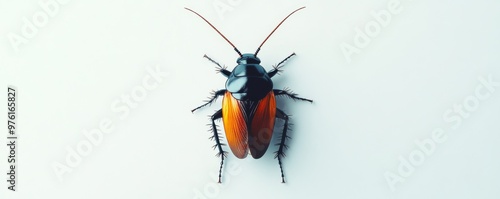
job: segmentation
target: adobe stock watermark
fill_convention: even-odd
[[[370,44],[372,40],[379,36],[383,29],[387,27],[391,24],[393,17],[401,13],[403,9],[401,0],[389,0],[385,8],[377,11],[373,10],[370,14],[372,19],[365,24],[363,28],[355,27],[355,34],[352,40],[352,43],[342,42],[339,46],[348,64],[352,63],[352,56],[355,54],[360,54],[362,49],[366,48]],[[414,1],[412,0],[406,0],[409,1]]]
[[[30,18],[24,17],[22,19],[23,24],[20,29],[19,33],[10,32],[6,35],[11,45],[17,53],[22,44],[26,44],[30,41],[28,40],[34,38],[38,34],[39,30],[47,25],[51,18],[55,17],[59,12],[61,8],[61,5],[66,5],[71,0],[39,0],[38,3],[41,9],[34,13]]]
[[[63,161],[54,161],[52,164],[52,169],[61,183],[64,179],[64,176],[70,173],[81,164],[84,158],[92,154],[94,148],[102,144],[105,137],[105,135],[113,133],[117,122],[127,119],[132,109],[137,108],[139,104],[145,100],[150,92],[156,89],[159,85],[163,83],[165,78],[169,76],[169,72],[162,71],[162,67],[158,66],[152,67],[147,67],[146,70],[147,74],[142,79],[139,85],[132,87],[130,92],[123,94],[115,99],[110,105],[111,111],[116,115],[119,120],[114,120],[109,117],[103,117],[95,127],[91,129],[83,129],[81,133],[83,134],[84,138],[74,145],[68,145],[66,148],[66,154]]]
[[[226,13],[230,11],[233,11],[235,7],[239,6],[242,2],[244,0],[214,0],[212,4],[213,7],[217,13],[220,19],[223,20]]]
[[[447,141],[453,130],[459,128],[462,124],[464,120],[470,117],[472,113],[478,109],[482,101],[488,100],[500,85],[500,81],[494,81],[492,75],[488,75],[488,77],[478,77],[479,84],[476,87],[473,94],[466,96],[461,103],[453,104],[452,107],[444,111],[443,116],[443,121],[451,125],[451,128],[446,130],[442,127],[435,128],[427,139],[420,140],[418,139],[414,141],[415,145],[415,149],[410,152],[407,156],[399,155],[399,164],[395,171],[387,171],[384,173],[384,177],[390,189],[394,192],[396,188],[396,185],[405,182],[406,178],[411,176],[419,166],[422,166],[427,158],[433,155],[439,144],[443,144]]]

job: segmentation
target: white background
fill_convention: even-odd
[[[325,1],[228,1],[224,0],[196,1],[70,1],[60,7],[37,32],[16,50],[9,40],[9,34],[22,35],[23,18],[33,21],[32,17],[44,10],[37,4],[46,0],[20,2],[2,0],[0,4],[0,79],[2,110],[6,110],[6,86],[14,84],[18,89],[18,103],[19,163],[17,192],[8,191],[4,179],[0,184],[0,198],[96,198],[405,198],[499,198],[500,172],[500,86],[481,101],[459,125],[444,119],[443,114],[467,100],[476,98],[475,88],[482,86],[479,77],[500,82],[500,25],[500,3],[494,0],[460,1],[400,0],[400,14],[393,14],[390,23],[364,47],[348,62],[340,47],[343,43],[353,45],[356,31],[376,21],[370,12],[387,10],[388,0]],[[289,87],[302,96],[316,100],[313,104],[279,99],[279,106],[292,115],[293,129],[284,165],[287,184],[280,183],[279,168],[271,149],[259,160],[248,158],[241,161],[230,154],[224,172],[223,185],[215,184],[219,161],[211,147],[214,143],[208,139],[208,115],[220,108],[221,100],[193,114],[189,111],[202,103],[212,89],[222,89],[226,78],[214,72],[214,65],[201,57],[205,54],[233,69],[237,56],[229,45],[199,18],[182,8],[189,7],[201,13],[223,32],[243,52],[252,52],[283,17],[293,10],[304,5],[308,8],[289,18],[258,53],[266,70],[294,51],[298,54],[286,64],[284,73],[274,78],[276,88]],[[83,131],[98,128],[100,122],[107,118],[113,122],[114,130],[103,138],[80,163],[59,179],[52,166],[56,163],[66,164],[67,151],[86,141]],[[170,74],[125,116],[111,109],[111,104],[136,89],[148,75],[147,69],[156,67]],[[398,167],[413,154],[422,152],[414,141],[430,139],[435,128],[443,130],[447,139],[423,158],[410,174],[391,188],[385,177],[388,171],[399,176]],[[7,171],[7,148],[4,144],[0,149],[0,171]],[[5,122],[1,122],[1,141],[7,136]],[[226,11],[218,13],[213,4],[228,6]],[[4,111],[0,116],[1,121],[8,120]]]

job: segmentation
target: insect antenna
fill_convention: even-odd
[[[280,27],[283,22],[293,14],[298,11],[305,8],[305,6],[297,9],[292,12],[281,21],[273,30],[265,39],[260,45],[254,54],[255,54],[256,57],[258,53],[263,45],[268,39],[278,28],[279,27]]]
[[[221,36],[230,44],[239,55],[241,58],[242,56],[242,54],[241,53],[232,42],[227,39],[221,32],[206,19],[201,15],[198,13],[197,12],[185,7],[185,9],[192,12],[197,15],[201,18],[209,25]]]

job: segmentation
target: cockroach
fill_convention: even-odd
[[[282,110],[276,107],[276,96],[285,96],[295,100],[313,102],[312,100],[300,97],[296,94],[287,89],[274,89],[271,78],[280,72],[284,63],[297,54],[293,53],[277,64],[268,72],[260,65],[261,61],[257,56],[262,46],[284,21],[297,11],[306,8],[302,7],[295,10],[285,17],[272,31],[264,40],[253,54],[250,53],[242,54],[231,41],[224,36],[220,31],[201,15],[194,11],[188,8],[185,9],[197,15],[209,25],[232,46],[239,56],[236,61],[238,65],[231,72],[214,60],[206,55],[203,57],[217,65],[217,71],[226,77],[225,89],[214,91],[208,101],[202,105],[190,110],[193,112],[216,101],[218,97],[223,96],[222,108],[214,113],[210,118],[211,122],[212,139],[217,143],[213,146],[218,150],[218,155],[221,159],[219,171],[218,182],[221,183],[222,170],[225,157],[227,157],[227,152],[222,149],[221,137],[217,130],[215,120],[222,119],[226,137],[229,147],[234,155],[238,158],[243,159],[249,154],[254,158],[258,159],[262,157],[268,149],[273,133],[276,118],[284,120],[284,125],[278,145],[278,149],[275,153],[275,158],[277,158],[280,167],[282,183],[286,182],[285,181],[282,164],[282,159],[285,155],[284,151],[287,147],[286,140],[290,137],[286,134],[289,129],[289,116]]]

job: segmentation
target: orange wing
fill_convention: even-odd
[[[251,154],[253,158],[258,159],[264,155],[268,147],[272,137],[274,127],[276,112],[276,102],[274,92],[270,91],[264,98],[260,100],[256,108],[251,122],[250,131],[248,138],[248,143]]]
[[[246,122],[243,111],[238,100],[233,97],[230,92],[226,92],[223,99],[222,106],[222,111],[224,128],[227,140],[230,148],[234,155],[239,158],[245,158],[248,153],[248,130]]]

